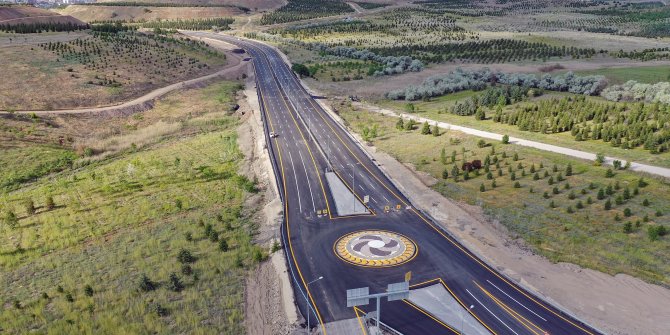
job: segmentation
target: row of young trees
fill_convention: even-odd
[[[139,23],[140,27],[154,29],[165,29],[174,30],[178,29],[183,30],[207,30],[211,29],[218,30],[230,30],[230,24],[234,23],[234,18],[225,17],[220,18],[189,19],[165,20],[157,20]]]
[[[554,98],[520,106],[510,111],[497,110],[493,117],[493,121],[517,126],[521,130],[548,134],[566,132],[570,132],[576,141],[596,140],[608,143],[615,147],[620,147],[626,149],[641,147],[653,153],[667,152],[670,147],[670,106],[658,103],[650,104],[641,103],[629,104],[619,104],[593,101],[583,96],[574,97]]]
[[[551,58],[568,57],[577,58],[590,58],[599,53],[605,53],[605,50],[600,50],[561,46],[551,46],[545,43],[508,39],[495,39],[483,41],[473,41],[461,43],[442,43],[438,42],[421,44],[410,43],[370,48],[371,51],[381,55],[409,55],[428,63],[438,63],[459,60],[469,60],[487,63],[496,63],[520,60],[547,60]]]
[[[554,76],[546,74],[538,78],[535,74],[494,72],[487,68],[475,70],[466,70],[459,68],[444,75],[439,75],[428,78],[418,86],[411,85],[403,89],[387,92],[386,97],[393,100],[415,100],[433,97],[465,90],[481,90],[489,85],[498,83],[508,85],[521,86],[531,88],[537,88],[545,90],[564,91],[579,94],[596,95],[607,85],[604,76],[576,76],[571,72],[561,75]]]
[[[263,25],[291,22],[296,21],[348,13],[354,12],[353,8],[345,2],[338,0],[288,0],[287,4],[272,12],[264,14],[259,22]]]
[[[36,22],[34,23],[0,24],[0,31],[19,34],[39,33],[48,32],[67,32],[88,29],[89,25],[84,23],[66,22]]]

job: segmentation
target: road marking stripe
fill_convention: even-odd
[[[504,322],[495,314],[491,311],[478,299],[467,289],[466,290],[468,294],[469,294],[483,307],[493,316],[501,323],[507,328],[514,333],[514,334],[519,335],[518,333],[511,328]]]
[[[486,281],[502,293],[504,294],[511,299],[539,318],[546,322],[547,322],[547,320],[530,309],[505,292],[489,280]]]
[[[311,198],[313,206],[313,211],[316,212],[316,210],[314,198],[311,187],[311,184],[308,176],[307,180]],[[308,173],[304,162],[304,158],[302,156],[301,151],[298,150],[298,152],[300,156],[305,174],[308,175]]]

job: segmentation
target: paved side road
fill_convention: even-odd
[[[371,111],[379,113],[387,116],[400,117],[407,119],[412,119],[420,123],[427,122],[433,126],[436,122],[439,128],[456,130],[475,136],[501,141],[504,135],[495,133],[433,120],[409,114],[401,113],[397,113],[393,111],[362,103],[354,103],[354,104]],[[568,148],[514,137],[509,138],[510,143],[523,146],[535,148],[541,150],[548,151],[586,160],[596,161],[596,154],[592,153]],[[670,169],[639,163],[631,162],[630,170],[634,171],[647,173],[667,178],[670,178]],[[625,160],[614,157],[605,157],[605,164],[612,165],[614,160],[619,160],[625,163]]]

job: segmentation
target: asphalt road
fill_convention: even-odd
[[[267,133],[274,132],[279,135],[274,138],[266,137],[286,214],[282,234],[299,307],[304,316],[307,310],[306,297],[312,307],[312,325],[356,317],[354,310],[346,307],[346,290],[366,286],[374,293],[383,292],[389,283],[403,281],[406,272],[412,271],[412,285],[440,278],[451,293],[464,306],[475,306],[469,312],[494,334],[534,335],[553,334],[599,334],[596,330],[550,305],[508,280],[467,250],[423,213],[417,211],[341,126],[315,102],[274,49],[260,43],[211,33],[189,33],[196,36],[220,39],[237,45],[246,50],[252,58],[256,75],[258,94]],[[349,264],[336,256],[333,246],[342,235],[366,229],[383,230],[399,233],[414,241],[418,248],[418,255],[401,266],[374,268]],[[454,334],[458,333],[435,321],[422,311],[403,301],[382,301],[382,321],[404,334]],[[333,169],[360,198],[368,194],[370,214],[345,217],[338,216],[324,176],[325,169]],[[359,307],[367,313],[375,309],[374,305]],[[322,280],[306,284],[322,276]]]

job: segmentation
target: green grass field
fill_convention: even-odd
[[[202,334],[244,334],[243,284],[248,267],[264,257],[264,251],[250,241],[256,227],[247,219],[255,209],[243,206],[248,194],[255,191],[253,182],[237,174],[242,155],[236,143],[237,117],[227,114],[238,84],[224,83],[186,92],[196,104],[190,107],[209,111],[199,115],[183,114],[181,132],[155,138],[153,143],[127,150],[77,169],[70,169],[38,179],[17,190],[0,195],[0,266],[3,270],[0,276],[0,297],[4,307],[0,315],[0,334],[22,334],[29,330],[37,333],[118,334],[179,333]],[[155,285],[155,290],[140,290],[140,278],[145,273]],[[169,102],[147,112],[147,118],[173,108]],[[178,261],[177,255],[185,249],[195,257],[189,262]],[[183,290],[173,289],[170,273],[176,273]],[[18,219],[13,226],[6,218],[10,210]],[[221,239],[227,242],[228,251],[220,250]],[[53,207],[46,204],[49,197],[54,199]],[[33,200],[34,211],[26,203]]]
[[[487,120],[477,120],[472,116],[460,116],[444,111],[454,104],[477,93],[470,91],[464,91],[453,94],[449,94],[426,101],[413,101],[417,115],[434,120],[472,128],[516,137],[595,153],[603,153],[608,156],[616,157],[625,160],[665,167],[670,167],[670,154],[652,154],[641,147],[633,149],[624,149],[620,147],[614,147],[602,141],[589,140],[585,141],[575,141],[574,137],[568,132],[553,134],[542,134],[537,132],[521,131],[518,127],[502,123],[496,123],[491,120],[492,112],[487,112]],[[376,105],[399,112],[405,113],[406,101],[379,100],[374,102]],[[564,96],[568,93],[547,92],[545,95],[534,99],[546,99],[553,96]],[[591,99],[605,100],[598,97],[587,97]],[[505,107],[509,109],[514,108],[515,105]]]
[[[670,66],[642,66],[638,67],[616,68],[606,68],[594,70],[580,71],[574,72],[578,75],[604,75],[610,83],[617,84],[621,84],[629,80],[633,80],[644,83],[654,83],[666,81],[670,81]]]
[[[605,178],[606,168],[593,166],[586,162],[533,149],[488,142],[485,147],[479,147],[479,138],[450,130],[439,136],[421,135],[421,124],[412,131],[398,130],[395,126],[397,119],[363,111],[351,111],[345,107],[339,113],[355,131],[361,133],[364,127],[378,126],[379,137],[372,139],[373,144],[402,162],[413,164],[419,170],[427,172],[438,179],[435,189],[449,198],[483,206],[487,215],[501,221],[514,234],[523,238],[538,252],[555,262],[570,262],[611,274],[627,273],[655,283],[670,285],[670,265],[663,260],[670,250],[670,236],[664,236],[654,241],[649,240],[647,229],[660,225],[670,226],[670,202],[667,182],[646,177],[647,187],[638,187],[639,174],[618,170],[612,178]],[[467,182],[461,170],[457,181],[453,181],[453,167],[462,168],[463,158],[467,161],[478,159],[483,162],[489,154],[491,180],[483,168],[478,176],[472,171]],[[604,196],[613,204],[611,210],[604,210],[606,199],[598,199],[598,190],[612,187],[612,194]],[[630,198],[618,204],[616,198],[622,197],[627,188]],[[624,233],[625,222],[631,222],[631,232]],[[572,165],[573,175],[567,176],[568,164]],[[442,176],[444,170],[449,174],[447,180]],[[443,147],[445,151],[444,163],[441,154]],[[510,169],[516,177],[512,181]],[[626,207],[632,212],[627,216]],[[565,180],[559,182],[559,174]],[[519,189],[513,186],[519,181]],[[634,195],[636,187],[640,194]],[[479,189],[484,184],[484,193]],[[549,178],[555,181],[549,185]],[[644,206],[646,198],[650,203]],[[452,164],[452,154],[456,160]],[[496,187],[491,186],[495,179]],[[655,216],[658,210],[661,216]],[[516,153],[518,160],[513,160]]]

